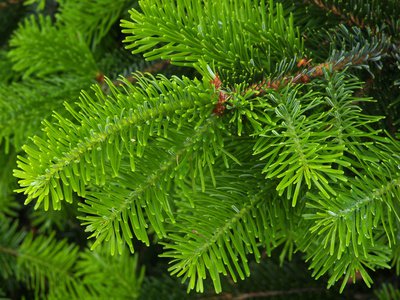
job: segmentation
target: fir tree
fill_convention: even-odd
[[[400,90],[400,7],[396,0],[378,1],[306,0],[302,1],[204,0],[78,1],[9,0],[0,2],[0,228],[0,297],[38,299],[297,299],[356,297],[399,298],[398,286],[391,284],[400,271],[400,146],[398,128]]]

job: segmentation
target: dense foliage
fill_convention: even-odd
[[[398,298],[400,293],[395,282],[400,270],[400,146],[398,130],[400,106],[400,7],[396,0],[376,1],[306,0],[302,1],[208,0],[101,0],[85,1],[8,0],[0,2],[0,235],[0,296],[12,299],[252,299],[260,298],[303,299],[354,297],[388,299]]]

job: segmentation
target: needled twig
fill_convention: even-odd
[[[206,299],[211,300],[243,300],[257,298],[266,298],[280,296],[295,294],[307,293],[311,292],[315,293],[316,292],[321,292],[325,290],[322,288],[297,288],[299,289],[283,290],[275,290],[267,291],[253,292],[245,293],[237,295],[234,295],[230,293],[224,293],[220,295],[208,298]]]
[[[150,73],[155,74],[163,70],[170,65],[170,61],[168,60],[163,60],[165,61],[158,62],[153,64],[146,68],[140,71],[143,73]],[[105,83],[105,76],[102,72],[98,72],[96,75],[96,80],[99,84],[104,85]],[[129,82],[133,83],[137,81],[137,80],[134,76],[130,75],[126,77],[125,77]],[[117,79],[118,80],[113,81],[114,85],[118,86],[123,85],[121,81]]]
[[[245,92],[253,91],[256,96],[262,96],[272,89],[277,90],[289,84],[305,84],[316,78],[323,76],[325,70],[339,71],[349,66],[356,66],[365,63],[371,55],[371,53],[366,54],[352,55],[337,61],[321,63],[314,66],[310,66],[310,62],[312,60],[301,59],[298,63],[297,67],[305,66],[309,66],[309,67],[302,70],[292,75],[288,75],[278,79],[272,80],[267,80],[265,79],[259,83],[251,85]],[[218,94],[218,101],[213,111],[214,115],[220,116],[224,114],[226,102],[229,98],[229,96],[222,87],[222,83],[217,73],[217,75],[210,83],[215,86],[215,89]]]
[[[303,2],[313,4],[317,6],[323,10],[331,13],[339,17],[347,23],[348,25],[353,26],[357,26],[361,28],[364,28],[365,24],[364,25],[364,20],[361,19],[361,20],[350,12],[345,13],[338,8],[334,5],[328,5],[321,0],[306,0]]]

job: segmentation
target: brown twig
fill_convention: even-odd
[[[339,70],[349,63],[350,60],[346,61],[343,61],[335,65],[331,63],[322,63],[312,67],[308,68],[296,73],[294,76],[286,76],[281,79],[272,80],[268,81],[265,80],[258,84],[254,84],[246,91],[253,90],[257,96],[261,96],[265,94],[269,89],[277,90],[286,85],[291,84],[304,84],[309,82],[315,78],[320,77],[324,74],[324,70],[328,70],[330,69],[335,70]]]
[[[199,300],[244,300],[252,298],[265,298],[277,296],[281,296],[293,294],[298,294],[308,292],[320,292],[324,290],[323,288],[297,288],[299,289],[283,290],[274,290],[268,291],[254,292],[246,293],[238,295],[233,295],[230,293],[223,293],[220,295],[215,296],[206,298],[202,298]]]
[[[311,59],[310,61],[305,58],[301,58],[297,65],[298,67],[309,66],[309,67],[302,70],[292,75],[288,75],[278,79],[272,80],[264,80],[259,83],[251,85],[245,92],[251,91],[257,96],[265,95],[270,89],[277,90],[290,84],[305,84],[318,77],[322,77],[325,71],[337,71],[342,70],[350,65],[354,66],[363,64],[371,56],[371,52],[366,54],[351,55],[337,62],[327,62],[318,64],[314,66],[310,66]],[[222,116],[225,110],[226,103],[229,99],[229,96],[222,87],[222,83],[217,73],[217,75],[210,83],[215,86],[215,89],[218,94],[218,101],[213,111],[214,114],[218,116]]]
[[[163,61],[155,63],[149,66],[141,71],[143,73],[149,73],[154,74],[159,72],[165,69],[170,65],[170,61],[168,60],[163,60]],[[136,77],[135,77],[131,75],[125,78],[130,82],[133,83],[137,81]],[[116,80],[115,83],[116,85],[120,85],[121,83],[120,81]]]
[[[287,85],[290,83],[296,84],[297,83],[307,83],[313,78],[323,75],[323,69],[328,69],[331,65],[328,63],[323,63],[311,68],[304,70],[306,71],[299,72],[294,76],[286,76],[281,79],[271,80],[264,80],[260,83],[251,85],[245,92],[252,91],[258,96],[261,96],[267,93],[269,89],[277,90],[283,86]],[[217,73],[215,78],[210,81],[211,84],[214,85],[216,93],[218,94],[218,101],[214,108],[213,113],[217,116],[222,116],[224,112],[226,107],[226,103],[229,99],[229,95],[222,88],[222,83]]]
[[[151,74],[157,73],[163,70],[170,65],[170,61],[168,60],[163,60],[165,61],[158,62],[151,65],[141,71],[143,73],[153,73]],[[105,83],[105,76],[102,72],[98,72],[96,75],[96,81],[100,83],[98,84],[104,85]],[[136,82],[137,80],[135,76],[129,75],[129,76],[125,77],[125,79],[132,83]],[[123,84],[121,80],[118,79],[113,81],[113,85],[119,86]]]
[[[355,25],[361,28],[364,28],[365,24],[364,25],[364,20],[360,19],[356,16],[351,13],[346,13],[342,12],[339,8],[334,5],[329,6],[321,0],[306,0],[303,2],[307,3],[311,3],[314,4],[323,10],[331,13],[339,17],[347,23],[348,25],[353,26]]]
[[[357,26],[362,29],[368,26],[372,31],[376,31],[376,24],[374,24],[369,20],[361,19],[350,12],[344,12],[334,5],[329,6],[321,0],[304,0],[304,3],[310,3],[315,5],[325,11],[330,12],[335,15],[342,19],[347,25],[352,26]],[[386,16],[386,18],[382,21],[391,27],[395,26],[395,25],[390,17]],[[376,14],[373,18],[379,18]]]
[[[23,2],[23,0],[7,0],[9,1],[5,1],[1,3],[0,4],[0,10],[3,9],[5,9],[10,6],[13,5],[19,4]]]
[[[272,89],[277,90],[283,86],[290,84],[302,84],[310,82],[313,79],[323,76],[324,71],[339,71],[349,66],[355,66],[363,64],[370,56],[371,58],[371,53],[366,53],[368,54],[352,55],[347,57],[337,62],[327,62],[318,64],[314,66],[311,66],[297,73],[293,76],[286,76],[280,79],[269,81],[264,80],[261,83],[252,85],[247,91],[251,90],[255,91],[257,96],[265,94],[268,89]]]
[[[214,79],[209,82],[213,85],[214,85],[215,89],[218,94],[218,101],[213,111],[214,114],[218,116],[221,116],[225,110],[225,104],[229,97],[228,96],[225,91],[221,90],[222,83],[217,73]]]
[[[256,292],[244,294],[238,296],[233,298],[232,300],[243,300],[251,298],[270,297],[283,295],[298,294],[308,292],[319,292],[323,290],[322,288],[297,288],[299,289],[285,290],[268,291],[262,292]]]

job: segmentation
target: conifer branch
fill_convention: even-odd
[[[222,293],[221,295],[204,298],[200,298],[199,300],[243,300],[257,298],[267,298],[281,296],[296,294],[310,293],[320,293],[324,290],[320,288],[296,288],[298,289],[280,290],[262,291],[258,292],[244,293],[236,295],[229,293]]]
[[[210,88],[197,81],[182,80],[177,78],[170,80],[162,77],[158,85],[152,85],[153,81],[142,77],[136,87],[126,81],[125,91],[130,90],[130,94],[123,98],[116,96],[124,92],[117,89],[113,84],[109,83],[112,93],[108,98],[104,95],[99,86],[93,87],[100,103],[92,99],[88,93],[83,93],[80,108],[93,118],[77,113],[70,105],[66,104],[66,108],[70,113],[81,124],[77,125],[65,118],[55,113],[59,128],[46,121],[47,140],[37,137],[33,139],[35,146],[25,146],[24,149],[29,155],[28,159],[21,157],[18,163],[19,170],[15,170],[14,175],[20,178],[19,182],[22,188],[18,191],[28,194],[26,204],[38,197],[37,208],[44,200],[45,210],[49,208],[51,197],[54,209],[61,209],[60,200],[72,201],[72,190],[83,196],[85,192],[85,185],[90,179],[92,175],[89,170],[83,167],[90,161],[93,165],[96,184],[103,185],[105,178],[104,163],[109,159],[115,177],[118,173],[119,166],[124,149],[130,154],[131,169],[135,168],[134,164],[135,156],[141,156],[148,140],[151,135],[167,135],[166,129],[172,120],[178,124],[192,112],[194,119],[200,120],[198,126],[209,117],[208,111],[213,102]],[[153,131],[141,131],[137,129],[149,122],[155,125]],[[169,97],[159,97],[160,90],[171,91]],[[120,143],[114,145],[108,141],[117,137],[122,139]],[[39,150],[48,147],[57,152],[57,154]],[[149,87],[148,94],[142,94],[140,87]],[[71,175],[80,173],[82,177],[74,179]],[[109,113],[114,115],[113,121],[109,118]],[[65,135],[60,138],[60,130]],[[183,111],[180,116],[176,111]],[[82,140],[82,134],[87,137]]]
[[[5,58],[0,67],[0,142],[9,152],[0,151],[0,164],[5,165],[0,175],[0,202],[0,236],[0,278],[24,282],[24,287],[36,288],[35,296],[52,299],[136,299],[139,294],[144,269],[137,270],[138,258],[132,254],[139,240],[150,246],[152,237],[164,247],[161,256],[170,259],[169,272],[184,281],[188,290],[207,291],[206,278],[211,279],[215,291],[223,293],[218,299],[239,299],[317,295],[322,289],[293,284],[285,290],[282,285],[254,286],[244,294],[231,283],[249,276],[263,257],[278,253],[280,263],[300,251],[316,279],[326,276],[328,288],[339,282],[341,292],[351,281],[363,279],[368,287],[372,285],[372,272],[395,265],[400,270],[399,224],[400,218],[400,142],[388,136],[381,115],[397,120],[399,92],[392,87],[398,78],[398,1],[332,0],[277,1],[271,0],[148,0],[129,2],[122,0],[81,1],[77,0],[59,1],[58,13],[46,15],[48,1],[27,0],[33,13],[27,16],[23,10],[16,12],[23,20],[13,34],[3,26],[5,48],[0,53]],[[77,216],[92,239],[86,245],[79,234],[64,232],[92,252],[41,234],[58,225],[66,229],[67,215]],[[43,122],[43,134],[34,137],[24,146],[15,171],[22,195],[9,195],[15,181],[6,179],[14,165],[8,162],[39,126],[40,121],[55,109],[54,118]],[[193,68],[187,73],[203,79],[194,79],[136,74],[127,76],[134,68],[149,73],[162,72],[170,64]],[[54,224],[55,212],[23,210],[21,214],[9,203],[22,198],[28,204],[63,210]],[[117,42],[114,23],[127,15],[131,19],[121,21],[127,49],[138,55],[128,58]],[[76,100],[76,91],[92,83],[95,78],[99,84],[84,92],[76,105],[68,102],[64,111],[57,106],[65,99]],[[36,234],[27,234],[7,219],[23,215],[22,225]],[[3,13],[20,0],[6,0],[0,7]],[[264,263],[263,278],[279,273]],[[222,276],[227,276],[233,292],[223,291]],[[122,71],[124,78],[112,81],[104,77]],[[374,85],[372,89],[363,89],[361,79],[370,82],[369,74]],[[184,68],[170,68],[167,72],[185,73]],[[76,199],[79,195],[79,203],[69,206],[62,204]],[[133,6],[128,15],[122,14],[127,5]],[[167,292],[174,295],[175,281]],[[161,293],[161,283],[154,291]],[[158,61],[152,65],[144,61]]]
[[[345,13],[338,7],[333,4],[330,5],[326,3],[322,0],[304,0],[305,3],[310,3],[314,4],[323,10],[329,13],[331,13],[339,17],[347,23],[348,25],[353,26],[357,26],[360,28],[364,28],[365,24],[363,19],[360,20],[357,16],[354,15],[350,12]]]
[[[152,74],[157,74],[166,69],[170,64],[171,63],[170,60],[162,60],[161,62],[157,62],[147,67],[140,72],[145,74],[147,73]],[[125,77],[129,82],[133,83],[137,81],[137,79],[136,77],[131,75],[132,76]],[[121,85],[123,82],[120,81],[122,80],[118,80],[113,83],[116,85]]]
[[[205,193],[193,192],[184,192],[194,200],[194,209],[183,205],[180,213],[168,236],[170,241],[165,242],[165,251],[162,256],[171,258],[173,263],[169,269],[172,274],[182,277],[182,281],[188,280],[188,290],[196,288],[197,291],[203,291],[203,281],[208,273],[212,280],[216,291],[221,292],[220,274],[229,274],[234,282],[249,276],[249,270],[247,254],[253,254],[257,263],[261,257],[259,249],[260,244],[270,250],[278,245],[281,238],[280,230],[285,225],[275,223],[277,216],[268,215],[268,209],[274,205],[272,199],[265,203],[265,199],[270,191],[270,185],[248,187],[245,183],[255,176],[258,176],[259,172],[249,173],[245,165],[223,176],[219,174],[216,179],[220,187],[206,189]],[[247,192],[240,187],[247,186]],[[218,210],[215,209],[218,202]]]
[[[361,51],[358,53],[344,57],[340,57],[340,59],[318,64],[314,66],[311,66],[303,70],[298,72],[294,75],[287,75],[280,79],[264,80],[260,83],[252,85],[247,91],[254,91],[256,96],[261,96],[267,93],[269,89],[277,90],[286,86],[289,84],[304,84],[308,83],[312,80],[324,76],[325,72],[340,71],[350,67],[355,67],[363,65],[370,60],[374,61],[378,57],[385,53],[380,49],[376,51],[364,53],[366,51]]]
[[[383,2],[379,1],[345,1],[347,2],[339,1],[315,0],[304,0],[303,3],[314,5],[327,13],[330,13],[338,17],[348,25],[351,26],[356,26],[361,29],[368,28],[375,32],[383,24],[389,25],[391,28],[395,28],[396,24],[396,20],[400,12],[397,1],[387,1]]]
[[[140,73],[146,74],[146,73],[155,75],[156,74],[160,73],[162,71],[170,65],[170,61],[168,60],[162,60],[164,61],[156,62],[140,71]],[[133,83],[137,82],[137,77],[133,75],[129,75],[124,77],[124,80],[119,79],[112,81],[113,85],[118,86],[119,86],[123,85],[125,80],[131,83]],[[104,74],[100,72],[99,71],[96,75],[96,81],[105,88],[107,84],[105,80],[105,78],[106,78]]]
[[[225,4],[217,2],[204,6],[202,1],[196,0],[190,5],[186,3],[175,3],[168,7],[164,7],[159,1],[155,6],[141,1],[142,12],[135,10],[130,11],[132,21],[122,21],[123,33],[127,34],[125,41],[127,49],[132,49],[132,53],[144,53],[146,60],[163,59],[170,59],[172,64],[191,67],[196,67],[203,62],[214,64],[221,77],[231,82],[248,79],[270,71],[270,66],[282,59],[285,53],[292,55],[301,54],[303,45],[293,25],[293,18],[286,15],[281,4],[276,4],[272,1],[263,1],[256,5],[251,1],[245,0],[240,7],[234,3]],[[287,37],[284,41],[278,36],[279,31]],[[220,10],[225,10],[224,18],[220,17]],[[247,23],[250,19],[254,20],[252,26]],[[190,18],[183,17],[188,13],[192,14]],[[236,35],[236,31],[242,34]],[[257,60],[252,59],[257,56]]]
[[[311,66],[311,60],[302,57],[297,63],[297,67],[307,67],[293,74],[281,74],[274,78],[264,79],[259,83],[255,83],[251,85],[242,92],[242,96],[251,93],[256,97],[262,97],[271,90],[279,90],[284,88],[289,85],[308,84],[313,80],[323,77],[327,73],[344,71],[347,68],[354,68],[365,67],[370,62],[377,62],[381,60],[383,56],[387,55],[390,50],[388,44],[384,42],[378,45],[372,43],[369,47],[367,45],[360,49],[358,46],[346,52],[342,51],[338,52],[333,51],[330,58],[326,62]],[[235,92],[234,88],[229,87],[226,83],[222,82],[218,74],[209,82],[216,88],[218,96],[218,101],[214,109],[214,113],[219,116],[223,114],[227,104],[232,97],[228,90]],[[346,28],[340,28],[347,33]]]
[[[152,150],[140,161],[140,165],[147,165],[146,169],[136,171],[142,173],[142,179],[127,172],[118,178],[118,185],[111,185],[98,191],[88,193],[86,202],[81,205],[80,211],[87,215],[79,217],[87,227],[87,231],[94,233],[90,236],[97,238],[91,248],[96,248],[100,243],[104,243],[105,238],[111,234],[117,237],[114,245],[110,245],[113,254],[116,248],[120,253],[122,250],[120,241],[124,241],[129,247],[132,253],[134,251],[132,241],[133,233],[140,240],[149,245],[149,240],[146,232],[148,225],[140,216],[145,215],[159,238],[166,237],[164,226],[164,212],[169,216],[169,222],[175,223],[175,218],[171,209],[172,201],[168,199],[168,187],[170,182],[175,181],[175,185],[180,185],[178,178],[183,178],[188,176],[195,177],[186,170],[180,171],[183,162],[189,159],[195,162],[202,159],[192,150],[196,148],[200,149],[204,147],[202,139],[211,131],[217,131],[215,118],[211,117],[194,133],[192,129],[182,128],[174,134],[174,144],[169,141],[155,141],[152,145]],[[133,229],[122,224],[121,218],[126,223],[129,219]],[[191,138],[183,138],[188,135]],[[217,157],[219,148],[215,154]],[[124,190],[120,186],[125,186]],[[105,193],[109,197],[104,197]],[[169,145],[170,149],[166,149]]]

